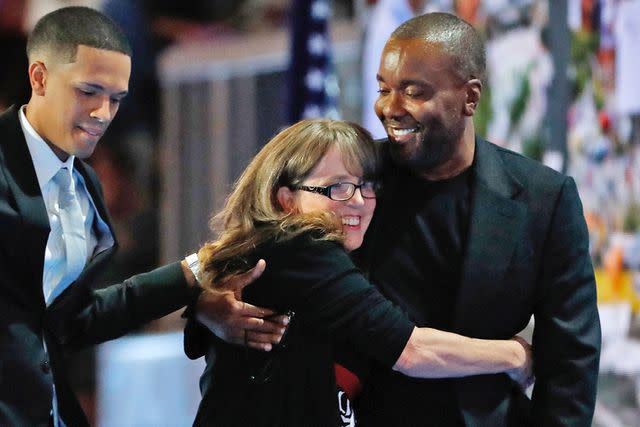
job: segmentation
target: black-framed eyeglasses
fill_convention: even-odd
[[[360,189],[361,196],[366,199],[375,199],[380,187],[380,185],[375,181],[365,181],[360,184],[356,184],[348,182],[340,182],[326,186],[319,186],[297,185],[290,187],[295,190],[300,190],[317,193],[325,196],[335,201],[345,201],[349,200],[354,196],[356,189]]]

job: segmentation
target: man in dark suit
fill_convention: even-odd
[[[516,383],[501,374],[449,379],[427,380],[412,379],[376,365],[366,370],[352,353],[341,361],[362,376],[364,384],[355,411],[359,426],[589,426],[593,418],[601,341],[594,275],[588,250],[588,233],[574,180],[520,155],[492,144],[475,135],[473,118],[481,96],[485,71],[485,53],[482,41],[473,27],[451,14],[433,13],[411,19],[396,29],[383,49],[378,75],[379,93],[375,109],[389,136],[381,145],[384,165],[383,190],[362,248],[354,255],[375,285],[390,299],[403,308],[418,326],[427,326],[479,338],[507,339],[522,331],[534,316],[533,350],[536,381],[530,400]]]
[[[114,116],[127,91],[131,66],[131,53],[127,40],[109,19],[92,9],[72,7],[57,10],[41,19],[30,36],[27,48],[32,95],[26,107],[12,107],[0,116],[0,321],[0,426],[83,426],[87,422],[66,380],[63,352],[68,348],[105,341],[182,307],[198,295],[198,317],[225,338],[234,342],[247,340],[257,347],[267,347],[283,328],[253,317],[271,312],[242,304],[231,321],[225,313],[226,294],[200,293],[194,277],[185,261],[174,263],[100,290],[91,287],[96,274],[113,254],[117,244],[104,203],[100,184],[93,170],[80,159],[89,157]],[[218,318],[227,318],[228,328],[218,327]],[[245,333],[247,328],[256,328],[255,335]]]
[[[522,156],[496,146],[475,135],[473,119],[482,91],[486,56],[481,38],[471,26],[451,14],[433,13],[411,19],[395,30],[384,48],[378,73],[379,93],[375,109],[389,136],[383,144],[386,168],[376,214],[359,255],[372,280],[386,296],[405,309],[418,326],[429,326],[479,338],[509,338],[524,328],[533,314],[535,321],[533,344],[536,380],[531,400],[503,374],[439,380],[415,380],[375,366],[366,380],[356,413],[360,425],[444,426],[483,425],[589,426],[593,415],[601,340],[594,278],[588,250],[588,234],[574,180]]]

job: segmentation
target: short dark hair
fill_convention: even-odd
[[[91,8],[74,6],[58,9],[42,17],[36,24],[27,41],[27,56],[31,59],[32,54],[39,51],[45,51],[54,52],[57,58],[63,61],[74,61],[79,45],[119,52],[131,56],[132,52],[130,45],[123,31],[107,16]]]
[[[483,41],[478,32],[467,22],[452,14],[446,13],[428,13],[411,19],[400,25],[391,35],[391,39],[421,39],[427,42],[437,44],[442,52],[449,54],[454,59],[456,70],[461,77],[466,80],[474,77],[484,81],[486,70],[486,55]]]

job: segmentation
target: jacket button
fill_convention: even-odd
[[[46,359],[41,362],[41,367],[42,371],[46,374],[50,373],[51,369],[49,360]]]

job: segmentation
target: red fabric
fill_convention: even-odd
[[[339,364],[335,363],[334,366],[335,370],[336,382],[339,388],[345,392],[349,399],[353,401],[358,395],[361,391],[362,385],[357,375],[352,372]]]
[[[24,33],[23,25],[24,21],[26,1],[22,0],[0,0],[0,30],[5,33],[22,34]]]
[[[608,131],[610,127],[610,119],[608,114],[604,111],[600,111],[598,115],[599,122],[602,130],[604,131]]]

